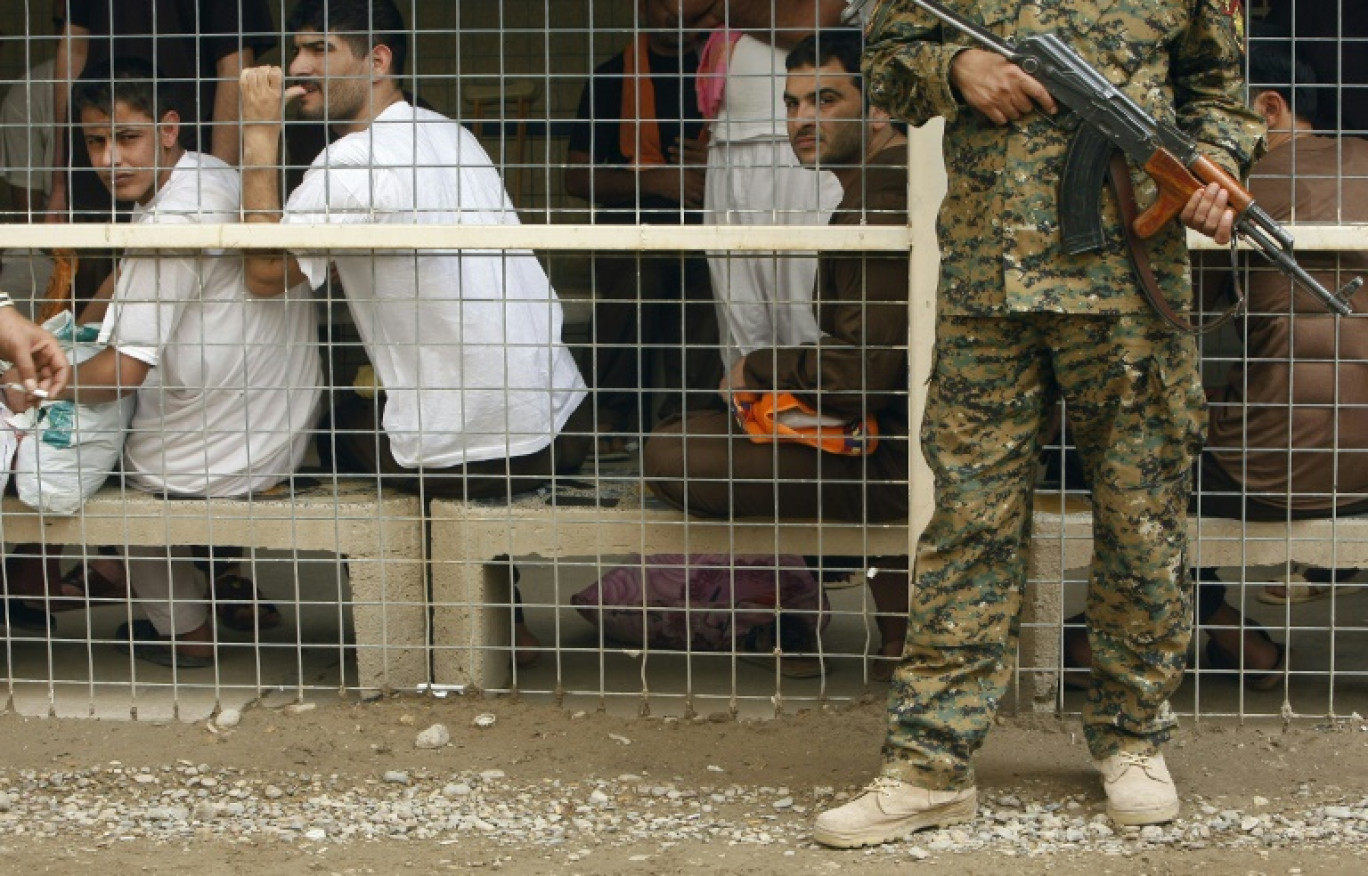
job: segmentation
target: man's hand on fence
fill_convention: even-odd
[[[243,110],[243,123],[250,126],[257,125],[279,128],[283,124],[284,108],[287,103],[302,96],[307,91],[303,85],[293,85],[287,88],[284,84],[284,72],[278,66],[263,66],[244,69],[239,78]]]

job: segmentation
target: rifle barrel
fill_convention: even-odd
[[[1006,58],[1013,59],[1017,56],[1015,46],[968,19],[932,0],[912,0],[915,4],[945,23],[976,39],[990,49]]]

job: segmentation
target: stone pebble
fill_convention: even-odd
[[[477,835],[510,847],[537,847],[582,860],[601,849],[644,845],[666,849],[684,842],[810,849],[811,814],[849,797],[854,789],[708,785],[714,774],[697,784],[677,777],[667,784],[633,774],[580,780],[510,779],[503,770],[418,772],[389,770],[368,778],[289,772],[250,776],[234,771],[184,763],[151,767],[114,765],[73,771],[0,770],[0,825],[22,825],[26,833],[97,843],[129,838],[167,843],[201,837],[338,844],[389,839],[459,842],[462,835]],[[1028,789],[1004,789],[968,824],[918,834],[914,843],[895,844],[877,852],[893,861],[939,860],[951,866],[958,852],[986,850],[1012,856],[1083,851],[1113,856],[1140,853],[1147,848],[1359,849],[1368,844],[1368,801],[1357,795],[1309,800],[1294,793],[1259,806],[1259,815],[1187,800],[1181,817],[1172,824],[1117,829],[1102,812],[1099,797],[1044,799]]]

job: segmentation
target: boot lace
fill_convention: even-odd
[[[876,793],[882,795],[888,795],[898,790],[903,787],[905,783],[900,780],[890,776],[885,776],[881,775],[876,777],[868,784],[864,788],[862,794]]]

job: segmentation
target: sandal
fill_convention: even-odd
[[[1233,653],[1209,636],[1205,651],[1206,660],[1208,668],[1220,671],[1242,673],[1245,686],[1255,691],[1270,691],[1277,687],[1283,677],[1286,649],[1283,644],[1275,642],[1262,626],[1251,620],[1245,620],[1245,630],[1252,633],[1275,649],[1277,657],[1273,666],[1267,670],[1255,671],[1246,670],[1242,663],[1242,655]]]
[[[740,644],[741,650],[736,654],[739,661],[773,671],[776,657],[779,661],[779,672],[783,677],[799,679],[819,677],[825,672],[824,662],[819,656],[799,653],[776,653],[775,633],[780,621],[753,626]],[[780,639],[793,638],[789,643],[791,647],[800,644],[800,638],[806,638],[797,624],[788,624],[778,631]],[[793,650],[808,650],[802,646]],[[787,629],[796,631],[786,635]]]
[[[214,579],[211,586],[215,605],[215,612],[218,622],[230,630],[248,633],[276,628],[282,623],[282,615],[273,603],[262,602],[252,580],[232,572],[225,572]]]
[[[62,611],[89,607],[89,601],[125,600],[129,595],[126,584],[113,581],[89,563],[80,562],[60,578],[63,596],[62,601],[79,604],[59,604],[53,610]]]
[[[9,630],[19,630],[49,633],[55,628],[56,616],[45,611],[26,605],[24,597],[14,596],[4,599],[4,615],[0,619],[0,625]]]
[[[213,656],[188,655],[180,652],[171,638],[158,632],[150,620],[144,618],[120,625],[115,632],[116,646],[122,649],[130,648],[136,658],[165,667],[185,669],[211,668],[215,663]]]
[[[1283,583],[1266,585],[1255,598],[1263,604],[1282,605],[1299,604],[1315,601],[1330,596],[1336,583],[1343,584],[1354,580],[1359,574],[1359,569],[1343,569],[1335,570],[1294,563],[1284,578]]]
[[[632,458],[641,447],[636,440],[615,435],[605,435],[596,439],[594,457],[599,462],[605,462],[624,461]]]

